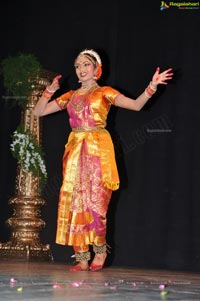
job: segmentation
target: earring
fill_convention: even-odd
[[[97,80],[97,76],[95,74],[93,77],[94,80]]]
[[[80,79],[79,81],[78,79],[78,83],[81,83]]]

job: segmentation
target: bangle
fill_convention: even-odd
[[[150,84],[149,84],[146,89],[145,89],[147,93],[148,93],[150,97],[154,95],[153,94],[157,91],[152,89],[151,90]]]
[[[157,91],[157,86],[155,87],[156,86],[152,84],[152,83],[151,81],[149,85],[152,90]]]
[[[47,98],[45,99],[50,99],[54,93],[56,91],[52,91],[50,90],[46,87],[47,88],[43,91],[42,96],[43,97]]]
[[[49,90],[47,86],[46,88],[47,92],[51,94],[55,93],[56,90]]]
[[[145,94],[148,98],[151,98],[152,95],[149,94],[146,88],[144,92]]]
[[[50,98],[51,100],[52,94],[47,93],[46,90],[44,90],[41,96],[42,97],[43,97],[49,100]]]

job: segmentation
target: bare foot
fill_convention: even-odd
[[[98,271],[102,269],[103,269],[104,264],[107,256],[107,253],[104,253],[100,254],[95,254],[95,256],[91,264],[89,269],[92,271]]]
[[[93,260],[93,264],[98,265],[104,265],[105,259],[106,261],[107,253],[103,253],[101,254],[95,254],[95,256]]]

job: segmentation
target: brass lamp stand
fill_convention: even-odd
[[[53,259],[50,249],[50,246],[41,244],[40,239],[40,232],[45,227],[45,223],[41,218],[41,207],[45,205],[46,201],[40,196],[40,181],[39,176],[35,176],[30,172],[25,172],[22,166],[18,166],[16,181],[16,195],[10,199],[9,198],[8,204],[12,206],[13,210],[13,215],[5,222],[11,231],[10,241],[4,243],[0,243],[0,259],[10,259],[30,261],[52,261]],[[50,82],[53,77],[52,73],[43,71],[43,76],[37,79],[37,84],[34,84],[32,92],[28,99],[27,105],[26,106],[22,113],[21,121],[25,128],[31,132],[35,137],[39,145],[41,142],[41,119],[33,115],[33,109],[42,92],[46,86],[50,84]]]

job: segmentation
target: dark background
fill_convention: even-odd
[[[109,85],[134,98],[144,91],[158,65],[163,70],[170,67],[174,68],[174,79],[166,86],[159,86],[159,91],[139,113],[112,107],[108,121],[108,127],[115,143],[116,155],[121,181],[121,189],[113,193],[108,214],[108,243],[112,248],[109,260],[114,265],[192,270],[200,270],[200,198],[199,194],[200,180],[200,155],[199,122],[200,97],[199,83],[200,75],[199,66],[200,41],[199,37],[200,25],[200,10],[181,10],[171,7],[163,11],[160,10],[161,1],[130,1],[126,0],[110,1],[70,1],[58,0],[53,3],[46,1],[8,1],[0,5],[1,13],[1,45],[0,49],[1,59],[19,52],[32,53],[37,56],[44,68],[63,75],[59,94],[78,86],[77,80],[74,74],[73,62],[77,54],[84,48],[92,48],[98,51],[102,58],[104,74],[100,83]],[[43,146],[46,156],[46,163],[48,174],[48,182],[42,194],[48,203],[42,210],[42,216],[47,225],[41,234],[42,243],[50,243],[55,261],[70,261],[71,248],[55,244],[56,221],[59,189],[61,184],[61,161],[64,148],[70,130],[66,112],[60,112],[43,118]],[[0,128],[0,242],[9,241],[9,232],[4,223],[12,213],[12,209],[8,207],[8,199],[12,197],[15,191],[16,162],[10,152],[11,135],[20,122],[21,110],[5,105],[4,98],[5,93],[1,77]]]

